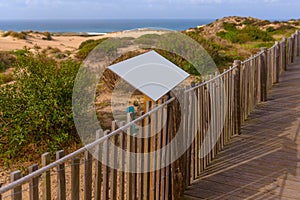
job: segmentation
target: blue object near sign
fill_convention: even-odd
[[[135,118],[134,106],[129,106],[126,111],[127,113],[131,113],[132,119],[133,121]],[[132,134],[135,134],[136,132],[136,126],[134,125],[132,125],[131,130]]]

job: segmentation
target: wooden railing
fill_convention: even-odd
[[[243,62],[235,61],[232,67],[222,73],[207,77],[207,81],[176,91],[158,102],[158,106],[147,101],[147,113],[132,121],[129,113],[127,122],[112,122],[112,130],[104,131],[105,136],[72,153],[65,156],[63,151],[56,152],[55,161],[50,162],[51,155],[47,153],[43,154],[40,169],[37,164],[28,167],[28,174],[23,177],[20,171],[11,172],[11,183],[4,185],[0,188],[0,200],[13,199],[13,200],[28,199],[34,200],[41,199],[47,200],[54,199],[98,199],[178,199],[183,193],[186,187],[196,180],[233,136],[240,134],[240,127],[254,109],[257,104],[267,100],[267,92],[274,84],[278,83],[280,73],[287,69],[287,65],[294,62],[300,51],[300,35],[298,31],[289,38],[276,43],[269,49],[264,48],[257,54]],[[105,144],[109,141],[127,151],[143,154],[161,149],[171,143],[170,148],[157,154],[133,159],[125,154],[109,149]],[[118,169],[107,167],[89,152],[107,148],[102,155],[106,162],[117,163]],[[137,167],[147,172],[141,173],[130,173],[127,169]],[[132,125],[136,125],[136,134],[144,137],[135,137],[132,132]],[[174,143],[170,142],[175,139],[178,134],[181,138]],[[168,161],[172,161],[170,165]]]

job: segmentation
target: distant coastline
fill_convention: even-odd
[[[117,32],[127,30],[142,28],[162,28],[180,31],[199,26],[208,24],[216,20],[214,19],[103,19],[97,20],[93,19],[91,20],[0,20],[0,30],[5,31],[11,30],[19,32],[32,30],[33,31],[43,32],[47,31],[48,32],[60,34],[77,33],[89,35],[101,35],[113,32]]]

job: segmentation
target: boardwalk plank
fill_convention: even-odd
[[[217,155],[215,159],[202,174],[198,180],[194,181],[190,187],[186,190],[183,199],[300,199],[300,128],[300,60],[298,57],[297,64],[289,65],[287,73],[285,71],[280,79],[280,83],[274,86],[268,96],[268,101],[259,105],[242,126],[241,135],[235,137],[225,145],[224,150]]]

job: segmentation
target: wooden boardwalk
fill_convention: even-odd
[[[300,58],[296,63],[289,66],[287,71],[282,74],[279,84],[274,86],[268,96],[268,101],[259,105],[242,127],[242,134],[234,138],[216,158],[201,177],[190,186],[186,191],[183,199],[259,199],[300,199]]]

